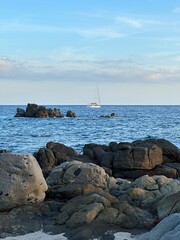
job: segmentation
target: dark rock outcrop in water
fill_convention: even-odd
[[[61,113],[60,109],[54,108],[55,109],[47,108],[44,106],[39,106],[36,104],[34,104],[28,103],[26,110],[20,109],[22,108],[17,108],[17,112],[15,116],[16,117],[31,117],[40,118],[57,117],[63,117],[62,113]]]
[[[67,117],[71,117],[72,118],[76,117],[76,113],[70,110],[68,110],[66,116]]]
[[[19,108],[17,108],[17,112],[15,116],[16,117],[26,117],[43,118],[52,118],[56,117],[57,118],[61,118],[65,116],[61,113],[60,109],[54,108],[55,109],[47,108],[44,106],[39,106],[36,104],[28,103],[26,109],[26,110]],[[67,111],[66,117],[72,117],[72,118],[76,117],[76,113],[72,111]]]
[[[112,142],[108,145],[88,144],[84,145],[84,155],[78,154],[75,150],[60,143],[48,142],[46,147],[42,148],[34,155],[39,163],[37,170],[41,166],[48,188],[45,200],[39,203],[35,201],[27,205],[27,201],[21,202],[14,208],[10,207],[8,211],[2,208],[0,212],[0,238],[8,236],[13,236],[41,230],[53,233],[65,232],[68,239],[73,240],[85,239],[87,240],[100,237],[99,239],[113,239],[112,232],[124,230],[134,232],[143,230],[147,231],[151,229],[159,222],[161,222],[148,234],[143,235],[138,239],[158,239],[159,233],[158,226],[165,226],[167,236],[171,239],[171,232],[167,220],[163,221],[168,215],[170,219],[178,220],[174,214],[180,212],[180,182],[178,178],[180,170],[180,154],[179,150],[176,146],[164,139],[152,139],[144,141],[137,141],[130,143],[118,143]],[[20,162],[24,159],[25,155],[19,155],[17,161],[13,161],[14,155],[7,153],[0,153],[1,165],[0,172],[2,177],[3,170],[9,179],[5,180],[3,178],[0,184],[0,188],[8,186],[6,190],[14,188],[14,180],[17,179],[17,187],[13,193],[15,199],[23,193],[26,188],[24,184],[31,174],[32,168],[28,168],[28,174],[27,179],[24,171],[22,171]],[[4,193],[0,195],[1,206],[6,203],[6,199],[1,197]],[[179,214],[178,221],[169,223],[173,226],[179,225]],[[10,178],[12,179],[11,186],[7,185]],[[166,168],[173,165],[174,171]],[[107,230],[111,230],[110,235],[106,236]],[[113,176],[106,174],[111,171]],[[164,229],[161,235],[165,234]],[[27,193],[32,191],[27,189]],[[36,187],[34,190],[36,196]]]
[[[114,112],[109,115],[101,115],[100,118],[114,118],[116,115]]]

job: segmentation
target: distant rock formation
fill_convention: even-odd
[[[114,118],[116,115],[114,112],[109,115],[101,115],[100,118]]]
[[[61,113],[60,109],[54,108],[55,109],[47,108],[44,106],[39,106],[36,104],[32,103],[28,103],[26,109],[27,110],[25,110],[21,108],[17,108],[17,112],[15,116],[16,117],[26,117],[43,118],[52,118],[56,117],[57,118],[61,118],[65,116]],[[76,117],[76,113],[71,111],[68,111],[66,116],[69,117]]]
[[[68,110],[66,116],[67,117],[71,117],[72,118],[76,117],[76,113],[70,110]]]

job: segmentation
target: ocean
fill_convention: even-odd
[[[33,153],[39,150],[39,148],[44,147],[48,141],[58,142],[74,148],[81,154],[84,144],[90,143],[107,144],[112,141],[121,142],[130,142],[141,139],[158,138],[163,138],[170,141],[180,148],[180,105],[172,106],[173,105],[165,106],[155,106],[115,105],[104,105],[97,109],[93,109],[83,105],[67,105],[69,106],[61,105],[46,105],[46,107],[59,108],[65,116],[68,110],[76,111],[77,117],[75,118],[19,118],[15,117],[17,107],[26,108],[26,106],[6,105],[0,105],[0,149],[5,149],[12,152],[25,153]],[[101,118],[102,115],[110,115],[111,113],[115,113],[117,117],[111,118]]]

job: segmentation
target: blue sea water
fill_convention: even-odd
[[[123,106],[116,105],[110,106],[105,105],[98,109],[92,109],[85,106],[64,106],[56,105],[46,107],[59,108],[64,115],[69,110],[76,112],[77,116],[76,118],[46,118],[42,119],[36,118],[18,118],[14,117],[17,107],[26,108],[26,106],[4,105],[0,105],[0,149],[7,149],[8,151],[24,153],[34,153],[40,148],[45,146],[48,141],[59,142],[74,148],[80,153],[85,143],[94,143],[107,144],[112,141],[121,142],[125,141],[130,142],[140,139],[155,138],[163,138],[169,140],[177,146],[180,147],[180,106]],[[114,118],[100,118],[101,115],[109,115],[114,112],[118,115]]]

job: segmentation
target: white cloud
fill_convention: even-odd
[[[114,29],[110,28],[106,27],[108,28],[101,27],[101,28],[82,29],[76,29],[77,33],[78,33],[82,36],[86,38],[104,39],[113,39],[125,37],[125,34],[123,34],[118,31]]]
[[[164,20],[164,21],[157,19],[149,19],[145,18],[137,19],[128,17],[124,17],[118,16],[117,18],[116,16],[115,22],[118,24],[125,24],[135,28],[142,28],[147,25],[149,26],[158,27],[158,26],[161,27],[173,27],[175,23],[176,25],[178,23],[176,23],[171,22],[173,21],[168,21]]]
[[[99,40],[104,40],[120,38],[125,37],[125,35],[112,27],[104,27],[104,26],[96,28],[96,27],[91,28],[71,27],[66,27],[68,28],[63,27],[46,25],[30,24],[25,24],[15,20],[13,21],[6,21],[0,22],[0,31],[3,32],[45,32],[49,33],[53,32],[58,33],[73,34],[78,35],[84,38],[87,38]]]
[[[178,83],[180,76],[180,70],[166,67],[162,68],[155,67],[150,69],[145,66],[138,66],[129,59],[122,59],[109,61],[85,60],[59,61],[50,66],[46,63],[40,62],[17,61],[6,58],[0,58],[0,81],[7,80],[22,80],[27,79],[24,81],[55,81],[62,82],[60,81],[80,82],[82,83],[92,81],[97,81],[105,83],[111,82],[112,83],[125,83],[129,84],[136,83],[170,83]]]
[[[136,28],[138,28],[142,27],[142,21],[140,20],[130,18],[124,17],[117,17],[116,19],[116,23],[124,23]]]

